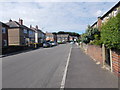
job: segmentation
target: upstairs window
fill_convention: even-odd
[[[6,33],[6,28],[3,27],[2,29],[2,33]]]
[[[27,34],[27,30],[25,29],[24,28],[24,33]]]

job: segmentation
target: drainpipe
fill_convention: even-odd
[[[112,52],[110,48],[110,60],[111,68],[111,72],[113,72],[113,68],[112,61]]]

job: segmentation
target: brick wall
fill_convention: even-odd
[[[112,67],[113,65],[112,69],[113,67],[113,72],[119,76],[120,76],[120,51],[114,50],[112,52]]]
[[[90,57],[95,60],[99,62],[101,63],[99,64],[103,64],[103,59],[102,52],[102,48],[99,46],[85,44],[81,44],[81,46]],[[118,50],[112,50],[112,65],[113,73],[114,73],[118,76],[120,76],[120,51]]]
[[[88,45],[87,54],[93,58],[94,59],[102,64],[103,63],[102,54],[102,48],[99,46],[92,45]]]

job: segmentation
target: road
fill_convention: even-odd
[[[55,47],[49,48],[42,48],[27,52],[22,53],[15,55],[8,56],[3,58],[2,67],[3,72],[2,75],[2,82],[3,88],[60,88],[63,81],[65,80],[64,87],[67,88],[117,88],[118,86],[118,78],[109,71],[102,69],[100,65],[96,65],[94,61],[79,48],[78,46],[74,45],[66,44],[62,44],[64,45],[59,45]],[[67,61],[68,62],[68,66],[67,70],[65,70]],[[65,76],[65,79],[63,80],[63,76]],[[66,75],[64,74],[65,72],[63,71],[66,71]],[[72,46],[72,50],[71,48]]]
[[[49,48],[45,48],[37,49],[32,51],[19,54],[6,57],[5,56],[2,60],[2,77],[2,87],[5,88],[60,88],[61,83],[65,67],[70,50],[71,45],[67,44],[63,44],[65,45],[59,45],[55,47]]]

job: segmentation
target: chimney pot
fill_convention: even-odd
[[[23,20],[19,18],[19,24],[22,25],[23,25]]]
[[[36,25],[36,29],[38,29],[38,25]]]
[[[10,22],[12,22],[11,18],[9,21]]]
[[[30,28],[32,28],[32,25],[30,25]]]

